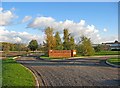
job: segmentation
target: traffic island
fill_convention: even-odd
[[[116,67],[120,67],[120,58],[118,57],[114,57],[116,58],[110,58],[106,60],[106,63],[109,65]]]

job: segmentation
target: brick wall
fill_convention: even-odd
[[[74,56],[73,52],[77,52],[74,50],[49,50],[49,57],[70,57]]]

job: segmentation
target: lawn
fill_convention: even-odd
[[[110,64],[120,65],[120,58],[116,57],[115,58],[111,58],[107,59],[107,62],[112,63]]]
[[[119,55],[120,52],[118,51],[101,51],[99,52],[94,52],[96,53],[92,56],[98,56],[111,55]],[[82,55],[81,54],[77,54],[76,57],[82,57]]]
[[[0,60],[0,88],[2,87],[2,60]]]
[[[41,56],[40,57],[40,58],[49,60],[56,59],[62,60],[63,59],[68,59],[65,57],[55,57],[57,58],[53,57],[50,57],[43,55]]]
[[[2,82],[2,86],[6,88],[7,87],[12,87],[10,86],[15,87],[21,87],[25,86],[23,87],[35,88],[35,80],[33,74],[26,69],[20,64],[15,61],[16,60],[10,59],[6,59],[2,61],[2,75],[3,79]]]
[[[95,52],[95,55],[119,55],[119,52],[117,51],[101,51],[99,52]]]

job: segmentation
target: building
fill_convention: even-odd
[[[105,50],[115,50],[119,51],[120,49],[120,42],[116,41],[114,42],[112,42],[102,43],[103,46],[105,46]]]

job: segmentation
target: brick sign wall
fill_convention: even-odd
[[[49,50],[49,57],[70,57],[74,56],[76,51],[74,50]]]

